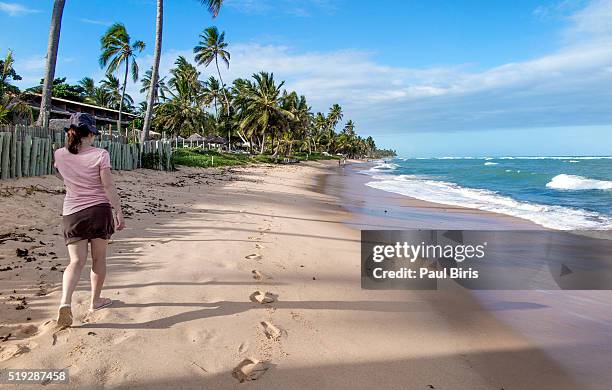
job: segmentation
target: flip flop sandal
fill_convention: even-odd
[[[113,301],[109,298],[105,298],[107,299],[106,303],[103,304],[97,307],[92,309],[90,307],[89,312],[92,313],[101,309],[106,308],[112,305],[113,303]]]
[[[57,324],[60,326],[65,327],[69,327],[71,326],[73,321],[73,317],[71,309],[71,306],[68,304],[62,304],[64,305],[60,305],[58,313]]]

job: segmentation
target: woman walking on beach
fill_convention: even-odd
[[[100,133],[95,126],[95,117],[85,113],[73,113],[70,119],[70,127],[66,129],[67,135],[66,146],[55,151],[55,167],[58,171],[58,177],[63,180],[66,190],[66,194],[63,205],[63,224],[64,238],[70,257],[70,263],[63,273],[63,288],[57,321],[58,325],[66,327],[72,324],[71,302],[73,293],[77,285],[88,255],[88,244],[91,243],[92,265],[90,276],[91,282],[91,295],[90,312],[109,306],[113,303],[109,298],[100,297],[106,274],[106,252],[108,241],[115,230],[122,230],[125,226],[119,198],[112,178],[109,152],[92,146],[95,136]]]

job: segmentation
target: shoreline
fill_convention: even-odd
[[[504,324],[528,339],[575,378],[586,388],[603,389],[612,381],[612,374],[607,374],[607,366],[612,363],[612,358],[598,347],[605,340],[612,340],[612,317],[601,307],[608,307],[612,292],[606,290],[592,291],[551,290],[545,291],[532,290],[518,291],[488,290],[462,290],[457,292],[465,295],[465,299],[472,300],[484,310],[488,311]],[[346,209],[355,214],[345,222],[349,226],[356,229],[410,229],[414,228],[512,230],[551,230],[526,219],[477,209],[434,203],[369,187],[364,184],[371,179],[359,173],[361,164],[356,164],[347,175],[350,185],[345,188],[333,188],[332,192],[341,197],[341,203],[352,204]],[[512,310],[498,310],[506,306]],[[585,333],[577,329],[590,329]],[[380,203],[374,205],[373,198]],[[603,232],[603,237],[611,237]]]
[[[347,205],[347,211],[352,212],[356,215],[355,219],[350,221],[351,225],[366,228],[402,229],[413,228],[433,228],[437,225],[447,229],[474,229],[523,230],[545,230],[548,229],[527,219],[489,211],[466,207],[442,204],[393,193],[364,185],[373,179],[359,172],[361,167],[369,163],[354,163],[346,166],[344,171],[340,168],[334,169],[342,178],[351,182],[348,186],[331,176],[323,176],[321,180],[330,187],[328,191],[341,199],[341,203]],[[330,179],[331,183],[325,183],[326,179]]]
[[[0,264],[16,264],[23,267],[0,273],[0,336],[12,335],[0,345],[0,368],[70,367],[71,383],[67,388],[233,388],[240,385],[229,373],[245,357],[252,356],[268,363],[268,369],[258,380],[244,386],[266,389],[402,388],[478,389],[503,388],[545,388],[574,389],[582,387],[561,366],[526,338],[496,317],[500,313],[515,314],[517,305],[494,299],[495,310],[489,310],[464,290],[452,288],[448,291],[366,291],[360,289],[359,220],[351,225],[354,214],[346,210],[347,201],[322,191],[320,175],[335,177],[334,168],[320,161],[283,167],[265,166],[219,170],[182,169],[174,173],[146,171],[121,172],[115,175],[122,198],[131,213],[127,229],[113,238],[109,256],[109,277],[103,293],[116,301],[110,309],[86,315],[88,283],[85,271],[74,298],[75,327],[57,332],[47,320],[55,316],[62,265],[66,265],[66,252],[57,233],[62,195],[37,192],[10,195],[0,206],[3,225],[21,224],[17,232],[30,236],[32,241],[5,241],[0,246]],[[266,305],[251,302],[248,296],[257,290],[270,291],[277,301]],[[38,185],[53,188],[60,183],[53,177],[22,180],[20,186]],[[283,331],[280,338],[266,338],[260,323],[267,320]],[[36,259],[30,262],[15,257],[15,248],[27,248]],[[20,301],[9,297],[25,297],[25,309],[15,310]],[[526,312],[541,310],[540,306],[518,305]],[[52,256],[60,265],[56,271],[50,271]],[[563,345],[555,345],[559,354],[567,351]]]

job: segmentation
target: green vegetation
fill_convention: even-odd
[[[91,77],[86,77],[80,80],[79,84],[83,89],[83,97],[85,102],[102,107],[118,110],[121,105],[123,105],[123,112],[134,112],[134,100],[128,93],[122,93],[122,88],[119,79],[111,74],[107,74],[105,79],[101,80],[98,86],[95,85],[95,81]]]
[[[72,85],[66,82],[66,77],[53,79],[52,88],[52,95],[53,97],[65,99],[79,102],[83,102],[85,100],[84,91],[83,87],[79,85]],[[41,94],[43,89],[44,79],[41,79],[40,84],[37,86],[29,88],[25,90],[26,93],[30,93]]]
[[[225,153],[211,150],[207,150],[196,148],[178,148],[173,152],[172,161],[174,166],[179,165],[194,167],[209,167],[232,166],[245,165],[253,163],[279,163],[283,162],[284,158],[267,155],[255,155],[232,153]],[[292,158],[300,161],[331,160],[341,158],[338,156],[325,155],[320,153],[309,154],[304,152],[300,152],[293,155]]]
[[[17,73],[13,67],[14,59],[11,51],[8,51],[4,59],[0,59],[0,124],[16,123],[14,124],[29,123],[32,121],[32,111],[28,105],[23,102],[21,93],[17,87],[11,84],[11,81],[18,81],[22,79]]]
[[[271,156],[273,160],[293,156],[297,153],[340,153],[348,157],[377,157],[394,155],[394,151],[378,150],[372,137],[362,138],[355,133],[355,122],[349,119],[339,133],[336,129],[343,117],[341,105],[334,104],[327,115],[321,113],[313,114],[305,96],[283,89],[284,82],[276,83],[273,73],[261,72],[252,75],[252,79],[238,78],[229,89],[212,76],[205,81],[200,81],[200,72],[181,55],[170,72],[171,77],[154,107],[153,127],[158,131],[164,131],[167,135],[187,137],[203,130],[208,135],[227,136],[235,146],[244,146],[252,153]],[[205,50],[199,45],[194,51],[200,53]],[[215,59],[214,54],[209,54],[210,63]],[[230,58],[223,45],[224,56]],[[214,40],[223,40],[221,35]],[[214,111],[206,109],[212,107]]]
[[[125,66],[124,77],[121,94],[119,101],[117,127],[118,131],[121,132],[121,127],[123,107],[125,99],[128,76],[130,72],[134,82],[138,81],[139,69],[136,60],[136,53],[144,51],[145,43],[139,40],[131,44],[131,38],[123,24],[119,23],[114,23],[101,38],[100,43],[102,52],[99,58],[100,67],[107,67],[107,75],[109,76],[118,71],[123,65]]]

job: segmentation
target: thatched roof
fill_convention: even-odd
[[[216,135],[212,135],[204,137],[204,142],[208,143],[221,144],[226,144],[227,142],[228,141],[224,138]]]
[[[192,134],[185,140],[190,141],[196,141],[198,142],[203,141],[206,139],[197,133],[193,133],[195,134]]]

